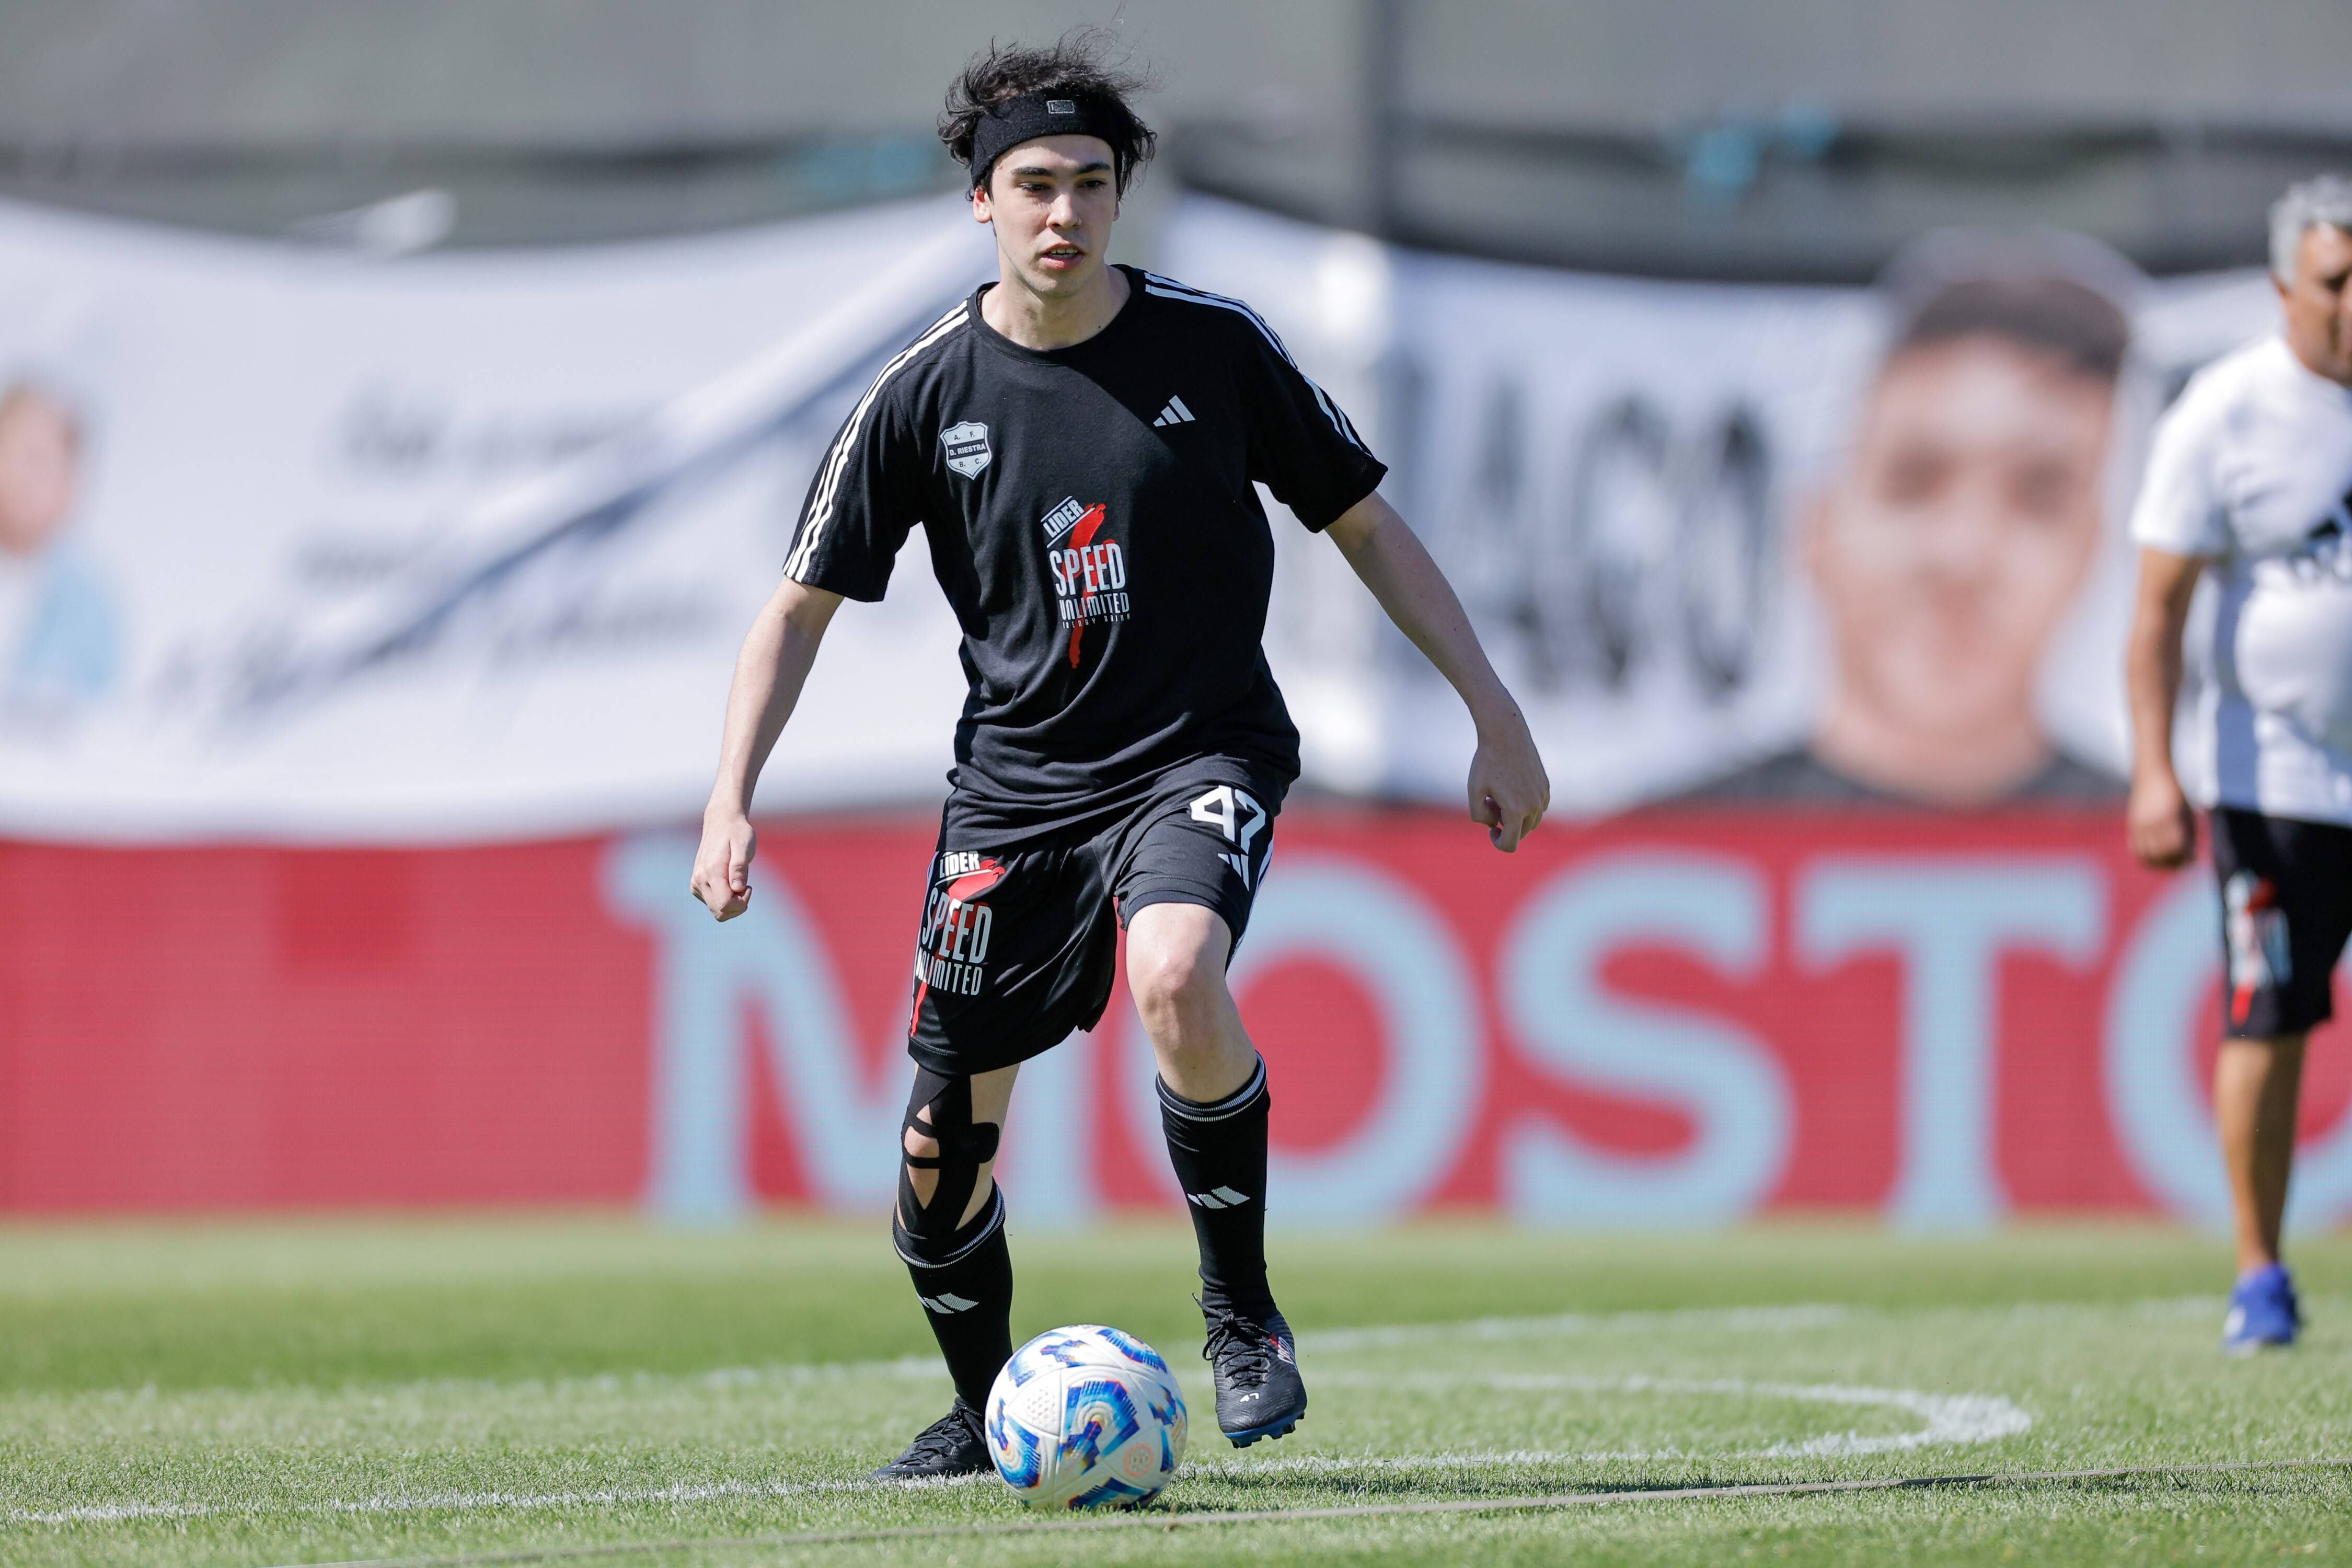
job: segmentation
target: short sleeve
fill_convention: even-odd
[[[2215,470],[2219,429],[2219,398],[2210,395],[2211,387],[2192,384],[2158,424],[2140,490],[2132,512],[2130,532],[2136,544],[2183,557],[2210,558],[2227,553],[2230,542],[2227,515]]]
[[[814,477],[783,569],[786,576],[803,584],[861,601],[878,601],[884,596],[896,555],[919,518],[923,456],[906,432],[904,418],[878,382],[845,418]]]
[[[1241,308],[1237,334],[1243,342],[1242,401],[1248,427],[1248,465],[1251,479],[1263,483],[1309,529],[1319,531],[1374,490],[1387,471],[1333,399],[1299,369],[1277,337],[1255,313]]]

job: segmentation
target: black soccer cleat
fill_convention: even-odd
[[[1219,1427],[1235,1447],[1248,1447],[1262,1438],[1285,1436],[1304,1416],[1308,1400],[1297,1365],[1294,1335],[1278,1311],[1269,1310],[1262,1320],[1203,1306],[1209,1330],[1202,1357],[1212,1363]]]
[[[907,1480],[959,1477],[992,1471],[994,1467],[984,1442],[981,1414],[958,1397],[949,1414],[924,1429],[896,1461],[870,1472],[873,1479]]]

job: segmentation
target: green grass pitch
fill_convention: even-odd
[[[642,1563],[1596,1563],[2352,1562],[2352,1468],[2252,1471],[1811,1496],[1637,1502],[1544,1512],[1348,1518],[1166,1529],[1169,1514],[1876,1477],[2352,1458],[2352,1237],[2310,1240],[2297,1255],[2312,1330],[2295,1352],[2231,1362],[2216,1347],[2227,1258],[2212,1239],[2147,1227],[2032,1227],[1969,1240],[1898,1240],[1857,1225],[1783,1223],[1726,1234],[1610,1237],[1517,1233],[1465,1220],[1382,1233],[1280,1237],[1275,1282],[1300,1337],[1313,1407],[1291,1437],[1237,1452],[1215,1435],[1181,1222],[1139,1221],[1078,1235],[1016,1234],[1016,1338],[1066,1321],[1108,1321],[1146,1336],[1180,1365],[1192,1413],[1192,1454],[1152,1528],[1101,1533],[748,1546],[723,1538],[893,1527],[1006,1523],[1028,1517],[994,1481],[887,1489],[861,1479],[947,1402],[919,1309],[877,1227],[783,1222],[713,1234],[655,1230],[613,1217],[0,1227],[0,1563],[280,1563],[491,1554],[655,1541],[703,1542],[614,1560]]]

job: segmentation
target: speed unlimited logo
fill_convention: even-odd
[[[983,988],[995,916],[984,898],[1008,872],[997,858],[971,852],[944,852],[938,858],[919,935],[915,965],[915,991],[908,1033],[919,1028],[923,1002],[935,991],[955,996],[978,996]]]
[[[1130,606],[1124,553],[1117,540],[1097,539],[1107,521],[1107,504],[1084,505],[1073,497],[1063,500],[1040,520],[1048,547],[1048,563],[1055,591],[1059,621],[1069,629],[1068,659],[1073,669],[1079,665],[1083,635],[1087,626],[1128,619]]]

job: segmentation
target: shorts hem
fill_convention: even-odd
[[[1108,1009],[1108,994],[1094,1005],[1091,1014],[1078,1016],[1038,1045],[1014,1046],[997,1041],[983,1048],[943,1047],[920,1041],[910,1036],[907,1043],[907,1055],[919,1066],[945,1077],[971,1076],[1017,1065],[1041,1056],[1061,1045],[1074,1033],[1095,1031]]]
[[[2225,1039],[2263,1041],[2292,1035],[2306,1035],[2330,1021],[2334,1016],[2332,1003],[2310,1011],[2307,1016],[2301,1010],[2274,1020],[2263,1020],[2263,1026],[2258,1028],[2252,1023],[2242,1026],[2227,1022],[2226,1013],[2228,999],[2224,997],[2225,1018],[2222,1033]]]
[[[1120,898],[1118,910],[1120,927],[1125,930],[1136,912],[1157,904],[1179,903],[1203,908],[1217,915],[1227,927],[1234,948],[1237,950],[1247,925],[1246,913],[1238,919],[1232,900],[1222,894],[1173,885],[1162,885],[1141,889]]]

